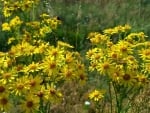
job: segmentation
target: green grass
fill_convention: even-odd
[[[59,39],[66,41],[74,45],[77,50],[81,50],[85,48],[86,41],[87,41],[86,38],[89,32],[96,31],[101,31],[106,28],[113,27],[117,25],[130,24],[133,28],[135,32],[138,31],[142,31],[146,33],[146,34],[150,36],[150,22],[149,24],[150,18],[150,2],[147,0],[118,0],[79,0],[75,2],[71,1],[63,0],[50,0],[49,5],[49,12],[54,15],[58,16],[62,19],[63,23],[62,27],[57,31],[57,36],[55,37],[59,37]]]

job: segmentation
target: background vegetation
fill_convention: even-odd
[[[89,32],[94,31],[101,31],[106,28],[113,27],[117,25],[122,25],[127,24],[131,25],[134,29],[134,31],[143,31],[148,35],[150,35],[150,22],[149,24],[150,18],[150,1],[148,0],[47,0],[47,9],[51,15],[59,16],[63,23],[62,27],[57,31],[57,35],[55,36],[60,39],[64,40],[72,44],[76,47],[77,50],[83,50],[86,46],[87,48],[86,38]]]

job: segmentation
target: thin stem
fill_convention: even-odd
[[[113,108],[112,102],[112,98],[111,87],[111,81],[109,84],[109,89],[110,99],[111,109],[111,113],[113,113],[112,107]]]
[[[116,104],[117,109],[117,113],[120,113],[120,104],[117,93],[116,86],[114,82],[113,81],[113,86],[115,94],[116,103],[117,105]]]

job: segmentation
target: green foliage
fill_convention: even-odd
[[[58,33],[56,37],[57,37],[62,40],[66,41],[74,45],[77,50],[81,50],[86,48],[85,47],[87,43],[85,43],[86,41],[87,34],[92,31],[101,31],[106,28],[113,27],[117,25],[131,24],[130,25],[134,27],[133,31],[142,31],[149,35],[150,27],[149,20],[150,22],[150,9],[149,7],[150,5],[148,0],[143,0],[145,1],[139,0],[89,0],[70,1],[64,0],[51,0],[49,4],[51,7],[51,12],[55,15],[59,16],[62,20],[63,24],[62,28],[58,30]]]

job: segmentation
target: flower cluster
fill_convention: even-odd
[[[50,17],[47,13],[42,13],[39,18],[34,18],[25,19],[23,15],[15,15],[19,12],[28,12],[28,13],[38,5],[39,0],[22,0],[13,2],[4,0],[2,0],[3,6],[3,13],[6,20],[1,27],[1,31],[9,35],[8,44],[10,45],[10,49],[6,52],[0,52],[0,112],[16,112],[12,110],[15,106],[18,112],[32,113],[35,112],[47,112],[50,104],[54,104],[59,102],[63,99],[63,95],[60,89],[63,83],[67,81],[72,81],[76,80],[79,83],[84,83],[86,80],[86,70],[84,65],[82,62],[82,58],[78,52],[70,51],[73,47],[67,43],[59,41],[55,46],[50,44],[43,39],[55,29],[62,22],[55,17]]]
[[[145,40],[147,36],[142,32],[138,33],[130,33],[128,30],[132,28],[128,25],[124,25],[126,26],[119,26],[111,29],[107,29],[103,31],[104,33],[102,34],[97,32],[93,33],[90,33],[88,39],[90,39],[90,40],[94,47],[88,51],[86,55],[87,57],[90,61],[90,65],[89,70],[92,71],[97,70],[100,74],[101,75],[108,76],[110,80],[124,86],[142,86],[147,84],[150,73],[149,68],[148,69],[150,62],[150,42]],[[115,38],[123,39],[116,42],[113,42],[112,38],[111,38],[114,34],[119,36]],[[126,36],[120,38],[120,36],[124,36],[126,33]]]

